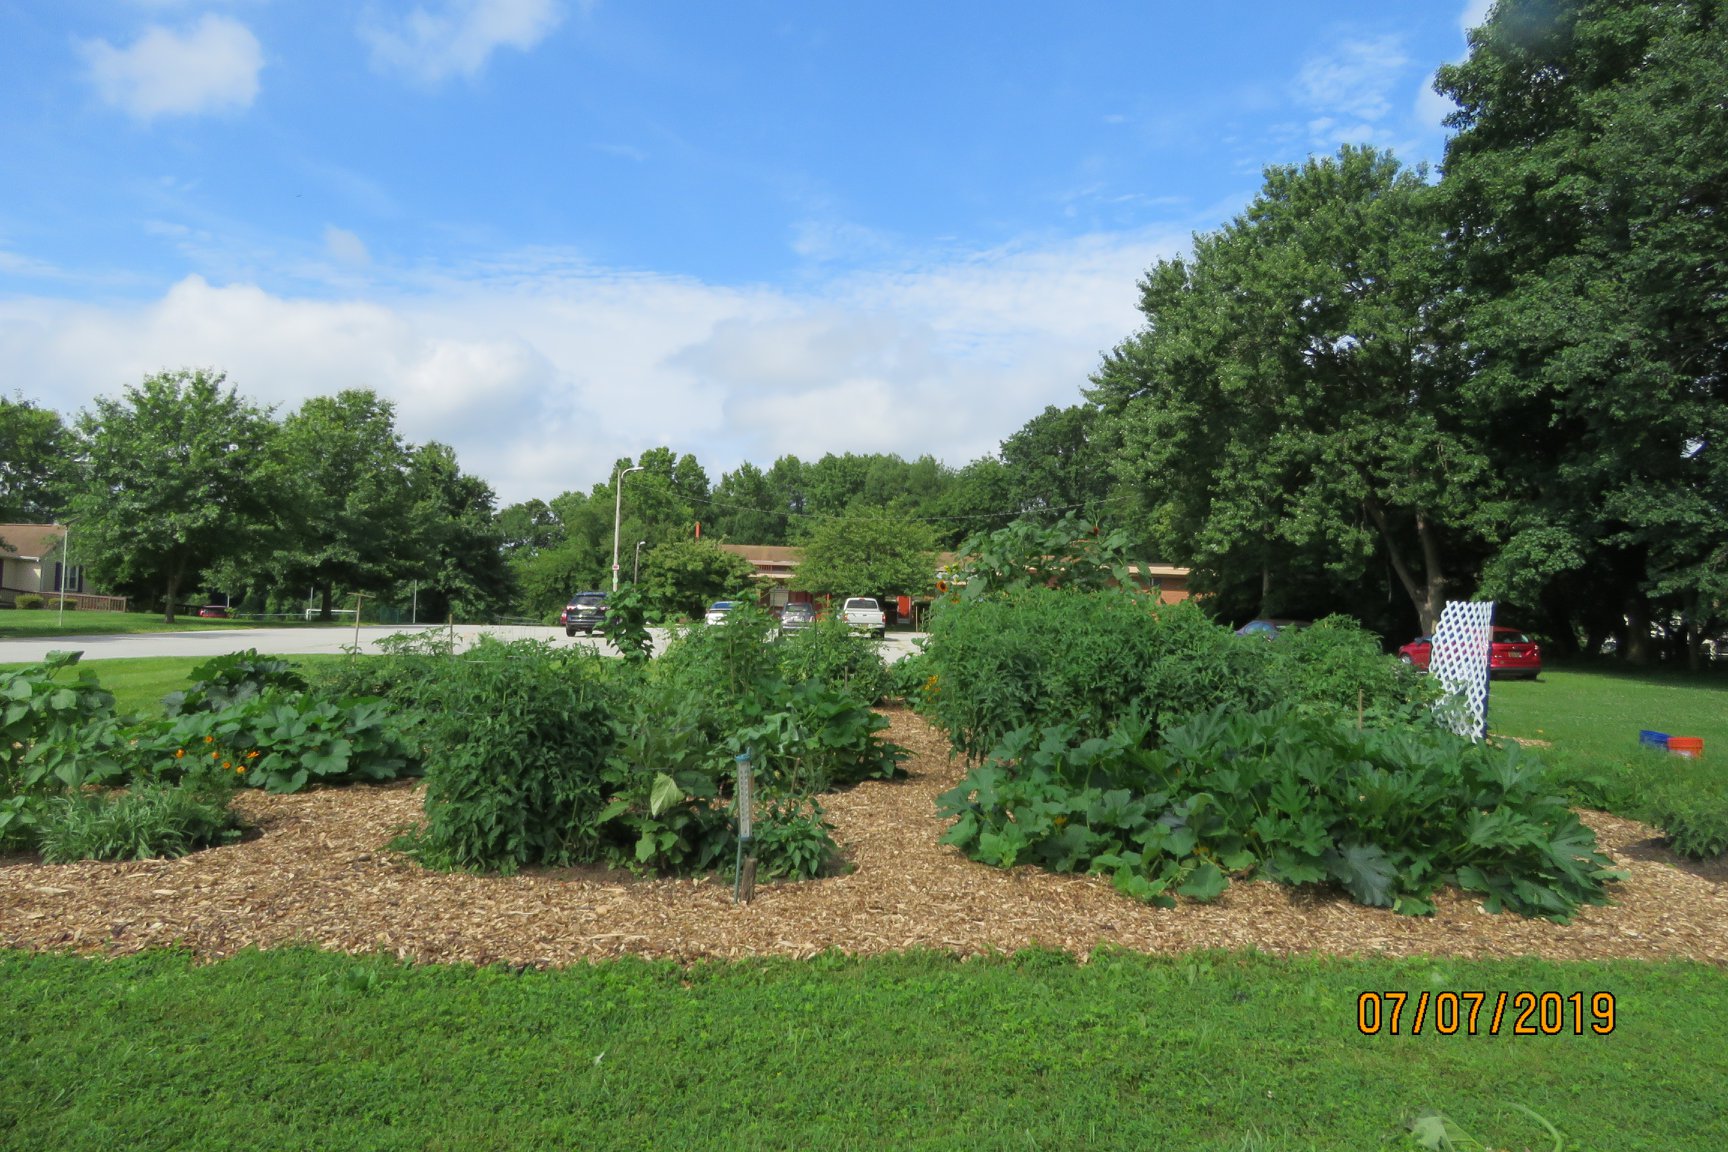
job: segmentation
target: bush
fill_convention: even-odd
[[[485,636],[463,656],[446,664],[443,674],[428,684],[426,823],[411,841],[416,855],[433,866],[513,873],[523,866],[564,864],[597,859],[602,846],[601,823],[611,794],[603,774],[617,745],[611,694],[596,666],[600,658],[585,649],[559,649],[534,641],[503,642]]]
[[[1661,751],[1641,750],[1631,758],[1629,777],[1623,784],[1625,804],[1615,808],[1661,828],[1675,854],[1692,859],[1712,859],[1728,851],[1728,774],[1700,759],[1687,758]]]
[[[1272,640],[1239,636],[1208,619],[1192,601],[1166,605],[1153,596],[1120,589],[1092,591],[1027,586],[971,601],[954,598],[937,606],[926,651],[929,672],[920,695],[923,712],[948,732],[955,750],[976,758],[993,749],[1014,729],[1071,723],[1088,736],[1103,734],[1132,716],[1149,723],[1153,743],[1164,729],[1222,705],[1253,712],[1283,701],[1312,716],[1356,718],[1358,703],[1377,724],[1430,726],[1431,684],[1380,652],[1376,639],[1341,617]]]
[[[1379,731],[1283,706],[1250,714],[1223,707],[1165,731],[1163,748],[1152,748],[1148,723],[1130,718],[1102,737],[1084,739],[1072,724],[1017,730],[938,803],[941,814],[958,818],[943,839],[981,861],[1003,867],[1031,861],[1055,870],[1109,874],[1123,892],[1166,904],[1173,893],[1208,900],[1224,891],[1230,874],[1261,874],[1284,883],[1336,883],[1358,902],[1412,914],[1431,913],[1434,890],[1449,883],[1484,896],[1485,907],[1564,921],[1583,903],[1605,903],[1604,881],[1619,876],[1562,797],[1550,792],[1540,763],[1517,750],[1471,744],[1439,729]]]
[[[77,601],[71,598],[54,597],[46,600],[44,605],[47,610],[59,610],[72,611],[77,609],[78,605]]]
[[[58,798],[42,808],[37,835],[42,858],[51,864],[83,860],[113,861],[180,857],[203,848],[236,840],[242,832],[237,818],[227,809],[228,796],[220,790],[144,783],[117,795],[79,793]]]
[[[38,610],[44,607],[44,598],[40,595],[32,593],[22,593],[15,597],[16,608],[27,610]]]
[[[936,680],[926,693],[926,713],[948,732],[955,750],[975,757],[994,749],[1009,732],[1022,727],[1071,722],[1088,734],[1103,733],[1133,713],[1150,722],[1154,731],[1224,703],[1250,709],[1266,707],[1275,700],[1266,645],[1247,642],[1207,619],[1193,603],[1166,605],[1149,596],[1121,590],[1091,592],[1029,587],[974,601],[941,603],[933,614],[928,654]]]
[[[779,640],[778,665],[781,676],[790,684],[816,681],[831,689],[858,697],[868,704],[876,703],[889,693],[892,681],[877,644],[849,628],[842,619],[830,616]]]
[[[1275,697],[1304,713],[1319,716],[1361,718],[1364,725],[1385,728],[1415,725],[1426,728],[1432,724],[1431,704],[1439,695],[1439,682],[1384,654],[1379,637],[1348,616],[1333,615],[1302,629],[1285,629],[1273,641],[1254,640],[1266,646]]]

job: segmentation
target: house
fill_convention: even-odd
[[[68,599],[82,608],[125,611],[125,598],[89,594],[85,586],[85,574],[82,566],[74,564],[63,570],[62,554],[65,548],[67,529],[63,525],[19,524],[0,524],[0,602],[15,604],[18,595],[29,593],[50,597],[59,595],[63,587]]]
[[[760,602],[772,612],[790,603],[807,603],[812,600],[811,593],[790,589],[789,584],[802,556],[802,550],[796,547],[720,543],[717,547],[747,559],[756,568],[753,577],[763,588]],[[1133,564],[1128,568],[1142,588],[1157,591],[1163,603],[1176,603],[1188,599],[1189,568],[1158,564]],[[931,601],[929,596],[901,596],[883,606],[893,615],[917,621]],[[943,551],[937,555],[938,570],[933,579],[941,583],[955,568],[959,554]]]

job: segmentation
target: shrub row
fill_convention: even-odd
[[[1383,655],[1377,639],[1346,618],[1334,617],[1272,641],[1238,636],[1207,618],[1193,603],[1163,604],[1154,597],[1123,590],[1085,591],[1037,586],[1014,589],[992,597],[942,603],[933,616],[927,659],[906,674],[928,670],[923,688],[914,687],[925,713],[948,733],[955,750],[970,756],[984,756],[1015,729],[1068,722],[1087,734],[1101,734],[1133,715],[1148,723],[1153,740],[1169,725],[1221,706],[1255,711],[1283,701],[1305,714],[1357,717],[1381,727],[1424,721],[1432,689],[1423,678]]]
[[[1161,747],[1151,747],[1149,722],[1130,716],[1101,736],[1086,738],[1075,725],[1017,729],[938,804],[955,822],[944,838],[975,859],[1004,868],[1029,861],[1057,871],[1109,874],[1121,890],[1140,898],[1168,904],[1175,893],[1204,900],[1222,893],[1231,874],[1340,886],[1358,902],[1412,914],[1429,913],[1436,888],[1451,884],[1484,897],[1487,908],[1565,921],[1580,904],[1605,902],[1603,884],[1617,875],[1566,801],[1547,786],[1541,764],[1517,750],[1468,743],[1437,728],[1382,731],[1281,706],[1249,713],[1222,707],[1165,730]]]

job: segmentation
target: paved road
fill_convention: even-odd
[[[82,651],[84,661],[118,658],[180,656],[206,658],[251,648],[268,655],[339,654],[356,644],[356,630],[349,628],[263,628],[208,630],[180,633],[151,633],[0,640],[0,664],[37,662],[52,650]],[[605,640],[580,636],[566,639],[560,627],[463,625],[453,628],[459,644],[466,646],[484,632],[505,640],[538,639],[559,645],[592,647],[614,656],[617,651]],[[399,634],[448,631],[444,626],[363,626],[358,629],[358,643],[362,652],[378,652],[378,640]],[[891,663],[916,650],[913,643],[922,633],[893,633],[882,642],[883,657]],[[669,634],[665,629],[651,629],[657,652],[664,649]]]

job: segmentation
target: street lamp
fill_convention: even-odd
[[[638,542],[635,548],[635,558],[633,568],[633,584],[638,583],[639,575],[640,555],[642,547],[646,544],[645,540]]]
[[[612,565],[612,591],[616,592],[618,588],[620,568],[619,557],[622,481],[624,476],[632,472],[644,470],[642,466],[633,466],[621,470],[615,474],[615,519],[614,542]]]

